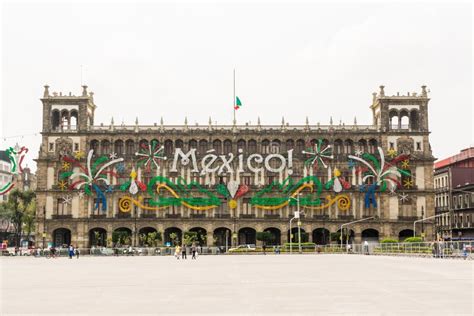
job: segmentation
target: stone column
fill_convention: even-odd
[[[214,246],[214,236],[213,231],[207,231],[207,246],[209,247]]]

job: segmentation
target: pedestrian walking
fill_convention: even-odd
[[[178,261],[180,258],[180,249],[181,251],[179,244],[177,247],[176,245],[175,252],[175,256]]]
[[[80,252],[78,248],[75,249],[76,258],[79,259],[80,253]]]
[[[187,259],[186,254],[186,247],[184,244],[182,247],[182,259]]]
[[[262,249],[263,247],[263,254],[266,255],[266,246],[264,243]]]
[[[73,259],[72,258],[74,255],[74,249],[73,245],[70,245],[69,248],[69,259]]]
[[[369,245],[367,240],[365,240],[364,243],[364,251],[366,255],[369,255]]]
[[[196,259],[196,247],[194,243],[193,243],[191,248],[192,254],[192,259]]]

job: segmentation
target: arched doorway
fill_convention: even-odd
[[[138,232],[138,243],[140,246],[155,247],[159,244],[157,243],[162,240],[160,232],[159,234],[156,229],[152,227],[142,227]]]
[[[96,246],[94,247],[99,247],[106,246],[107,244],[107,231],[103,228],[94,228],[89,231],[89,247]]]
[[[207,232],[204,228],[200,227],[193,227],[188,231],[194,234],[195,234],[195,242],[197,245],[204,246],[207,244]]]
[[[362,242],[366,241],[375,243],[379,241],[379,233],[377,230],[373,229],[367,229],[363,231],[362,232],[361,236],[362,238]]]
[[[182,230],[176,227],[170,227],[164,230],[164,241],[167,245],[168,242],[171,246],[180,245],[182,244]]]
[[[265,232],[270,232],[273,236],[272,240],[266,242],[266,245],[272,246],[275,245],[280,245],[281,243],[281,231],[277,228],[272,227],[264,229]]]
[[[318,245],[324,245],[329,244],[330,240],[330,232],[328,229],[324,228],[318,228],[314,230],[313,229],[312,238],[313,238],[313,242]]]
[[[350,244],[354,242],[355,236],[355,232],[351,229],[344,228],[342,238],[342,243],[346,243]],[[337,243],[341,243],[340,232],[342,231],[339,229],[332,237],[332,241],[334,241]]]
[[[55,247],[66,247],[70,245],[71,243],[71,232],[69,229],[65,228],[59,228],[53,231],[53,243]]]
[[[251,244],[255,245],[256,243],[256,230],[252,228],[246,227],[245,228],[241,228],[238,233],[238,241],[239,245],[246,244]]]
[[[291,231],[291,233],[289,229],[287,233],[288,241],[294,243],[298,243],[299,239],[298,234],[298,227],[292,227]],[[309,240],[308,232],[307,234],[304,229],[301,228],[300,230],[301,238],[301,242],[308,242]]]
[[[114,230],[112,234],[112,240],[113,244],[115,247],[119,247],[128,246],[132,244],[132,232],[129,228],[123,227]]]
[[[409,229],[405,229],[401,231],[400,230],[398,237],[399,241],[402,242],[407,238],[409,237],[413,237],[414,235],[414,234],[413,230]]]
[[[215,245],[219,247],[230,247],[232,244],[231,239],[232,233],[230,229],[224,227],[220,227],[214,230],[214,235]]]

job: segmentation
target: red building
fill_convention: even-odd
[[[434,181],[434,186],[436,191],[435,200],[435,211],[437,215],[444,214],[437,218],[437,232],[439,237],[454,239],[474,239],[474,146],[461,151],[460,153],[442,160],[435,162]]]

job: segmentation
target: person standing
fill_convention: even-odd
[[[192,259],[196,259],[196,247],[194,243],[193,243],[191,248],[192,254]]]
[[[79,248],[76,248],[75,250],[76,258],[79,259],[80,253]]]
[[[369,255],[369,245],[367,240],[365,240],[364,243],[364,250],[366,255]]]
[[[175,256],[177,259],[178,261],[180,258],[180,250],[181,250],[179,245],[177,245],[175,249]]]
[[[74,255],[74,248],[72,244],[69,246],[68,252],[69,254],[69,260],[70,258],[71,260]]]
[[[186,254],[186,245],[183,244],[182,247],[182,259],[187,259]]]

